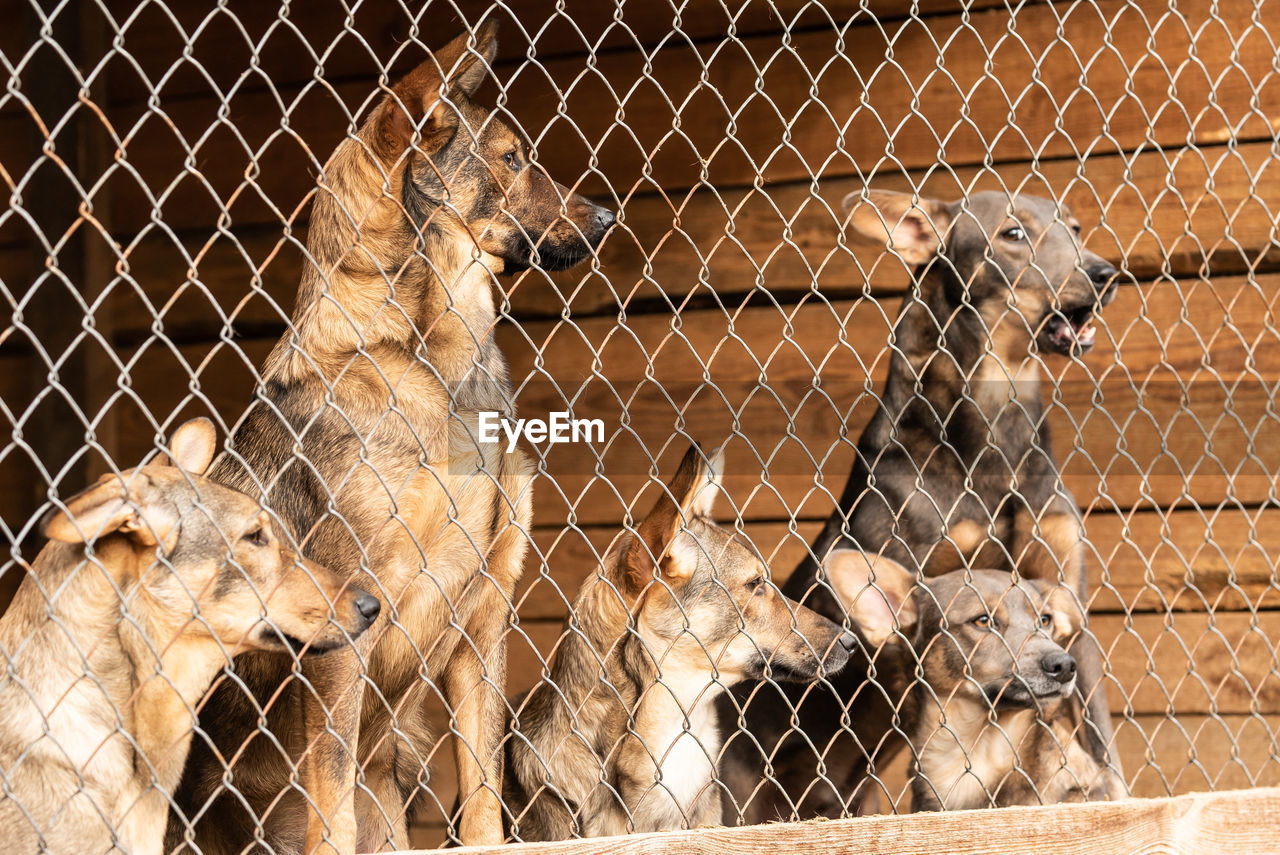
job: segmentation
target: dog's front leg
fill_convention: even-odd
[[[1063,579],[1077,597],[1082,611],[1087,614],[1089,595],[1083,531],[1079,518],[1072,510],[1050,510],[1036,519],[1023,509],[1015,520],[1014,557],[1022,577],[1054,581]],[[1118,759],[1114,755],[1114,735],[1106,693],[1104,667],[1100,648],[1094,636],[1087,631],[1079,634],[1068,649],[1079,665],[1080,690],[1087,703],[1088,717],[1081,727],[1084,744],[1098,761],[1120,771]],[[1110,794],[1113,799],[1125,795],[1122,789]],[[1112,778],[1122,781],[1118,775]]]
[[[463,845],[500,845],[503,840],[502,807],[502,755],[500,751],[505,707],[502,689],[505,685],[507,620],[495,620],[494,615],[509,612],[509,602],[486,581],[476,580],[494,593],[482,597],[465,628],[466,637],[460,640],[443,675],[443,687],[446,701],[456,722],[454,744],[461,808],[458,835]]]
[[[356,849],[357,829],[355,798],[357,745],[364,683],[360,678],[360,661],[354,648],[343,648],[306,660],[303,673],[311,685],[303,688],[302,709],[304,732],[311,738],[299,768],[300,784],[307,795],[308,813],[303,852],[307,855],[351,855]]]

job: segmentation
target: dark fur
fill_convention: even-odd
[[[838,549],[827,559],[828,578],[861,634],[873,644],[901,649],[919,673],[903,701],[900,716],[912,753],[912,810],[968,809],[1106,799],[1124,784],[1081,745],[1082,702],[1077,691],[1077,663],[1064,648],[1080,631],[1083,615],[1071,590],[1040,580],[1012,582],[1007,571],[959,570],[917,582],[915,574],[884,558],[872,564],[864,553]]]
[[[587,580],[577,596],[566,632],[551,661],[550,678],[514,704],[518,708],[507,747],[506,805],[512,817],[512,835],[521,840],[549,840],[695,827],[720,822],[720,786],[715,779],[721,744],[712,702],[728,687],[766,674],[807,679],[842,668],[856,639],[835,624],[785,598],[768,581],[768,568],[740,536],[715,524],[710,517],[723,459],[715,453],[709,468],[696,446],[686,455],[672,484],[634,534],[619,535],[606,554],[598,575]]]
[[[309,555],[381,592],[389,608],[357,648],[358,654],[332,656],[292,678],[289,659],[264,655],[240,657],[234,675],[211,696],[201,721],[210,742],[194,749],[169,833],[176,844],[190,822],[203,853],[240,852],[260,833],[275,852],[407,849],[407,815],[425,778],[424,763],[434,744],[421,712],[428,692],[440,692],[454,717],[462,808],[458,834],[463,843],[497,843],[501,838],[499,743],[504,713],[505,637],[531,519],[530,476],[525,456],[476,442],[478,411],[512,412],[506,363],[495,343],[494,275],[524,268],[536,259],[547,269],[565,268],[589,256],[613,222],[613,215],[552,181],[529,162],[521,139],[496,116],[471,101],[497,49],[493,25],[448,45],[396,85],[326,165],[308,229],[311,263],[303,272],[292,328],[268,358],[258,399],[236,432],[233,452],[219,462],[213,477],[262,496],[287,522]],[[270,736],[259,731],[259,709],[264,708]],[[227,786],[222,758],[235,758]]]
[[[1092,313],[1112,299],[1115,269],[1080,245],[1078,225],[1069,211],[1046,199],[984,192],[951,204],[871,190],[867,201],[853,193],[846,201],[855,230],[887,243],[916,269],[918,288],[905,300],[893,332],[889,374],[878,409],[859,440],[856,459],[838,508],[784,587],[784,593],[837,621],[845,614],[821,576],[819,561],[834,548],[851,547],[897,561],[914,571],[933,576],[966,565],[1017,569],[1024,577],[1064,581],[1087,603],[1087,585],[1077,504],[1060,482],[1040,395],[1038,365],[1046,352],[1077,356],[1093,344],[1086,328]],[[874,810],[878,797],[867,775],[870,764],[883,765],[901,748],[902,739],[893,722],[893,706],[910,676],[900,651],[882,650],[872,666],[865,654],[857,654],[830,691],[819,685],[782,693],[766,684],[755,694],[745,716],[752,739],[738,737],[727,750],[726,773],[741,804],[725,813],[729,824],[789,817],[837,816]],[[1091,714],[1081,736],[1096,758],[1104,758],[1112,734],[1096,644],[1085,634],[1074,645]],[[799,733],[791,728],[790,708],[799,704]],[[768,781],[761,785],[766,757],[773,767]]]

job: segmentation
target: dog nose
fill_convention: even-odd
[[[839,644],[848,652],[852,652],[858,647],[858,640],[856,635],[848,631],[844,631],[838,638]]]
[[[367,625],[371,625],[376,619],[380,613],[381,608],[381,604],[379,600],[373,596],[362,591],[356,598],[355,603],[355,608],[365,620]]]
[[[616,223],[616,215],[610,210],[597,206],[594,216],[596,226],[601,233],[605,232]]]
[[[1072,656],[1064,651],[1058,651],[1046,655],[1042,658],[1040,663],[1042,670],[1060,684],[1068,683],[1076,677],[1077,666],[1076,662]]]
[[[1087,268],[1087,273],[1096,290],[1101,293],[1108,291],[1114,285],[1113,280],[1117,273],[1116,267],[1104,261]]]

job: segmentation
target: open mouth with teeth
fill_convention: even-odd
[[[1094,345],[1096,337],[1096,329],[1092,323],[1094,318],[1092,306],[1082,306],[1072,309],[1052,310],[1045,321],[1042,334],[1042,340],[1047,342],[1054,350],[1067,355],[1086,352]]]

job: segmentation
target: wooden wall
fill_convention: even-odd
[[[1247,0],[1078,4],[924,0],[915,16],[889,0],[691,2],[677,15],[665,3],[511,0],[490,12],[502,21],[500,56],[482,100],[499,103],[525,130],[550,174],[619,209],[620,224],[591,266],[551,277],[534,271],[502,282],[510,318],[499,331],[527,416],[560,409],[607,420],[607,442],[593,451],[551,449],[536,488],[536,526],[513,646],[512,692],[536,679],[573,590],[627,514],[649,506],[651,472],[668,475],[690,439],[730,445],[727,520],[737,516],[783,578],[842,489],[855,441],[886,369],[886,335],[909,276],[899,260],[842,233],[838,200],[867,183],[954,199],[972,190],[1001,187],[1066,199],[1086,226],[1087,246],[1119,265],[1125,278],[1093,352],[1081,362],[1048,362],[1057,454],[1086,518],[1095,591],[1092,625],[1108,654],[1124,767],[1137,795],[1158,795],[1280,781],[1280,677],[1275,474],[1280,470],[1277,327],[1280,81],[1274,58],[1280,28]],[[337,0],[316,0],[282,15],[265,3],[234,0],[163,5],[110,2],[116,28],[93,10],[66,13],[50,26],[57,39],[79,39],[81,82],[31,45],[39,26],[0,35],[23,92],[0,101],[0,162],[14,202],[0,224],[0,274],[15,315],[0,344],[0,396],[15,437],[0,461],[0,509],[13,538],[32,556],[29,522],[53,483],[65,495],[112,462],[129,466],[184,417],[208,412],[230,426],[250,399],[258,367],[291,310],[316,172],[390,69],[394,77],[487,12],[485,2],[423,3],[411,19],[399,3],[365,4],[349,15]],[[40,181],[77,203],[78,217],[62,223],[30,194]],[[444,805],[452,801],[452,772],[441,762],[435,779]],[[62,241],[51,256],[32,224],[48,224]],[[46,293],[38,322],[21,300]]]

